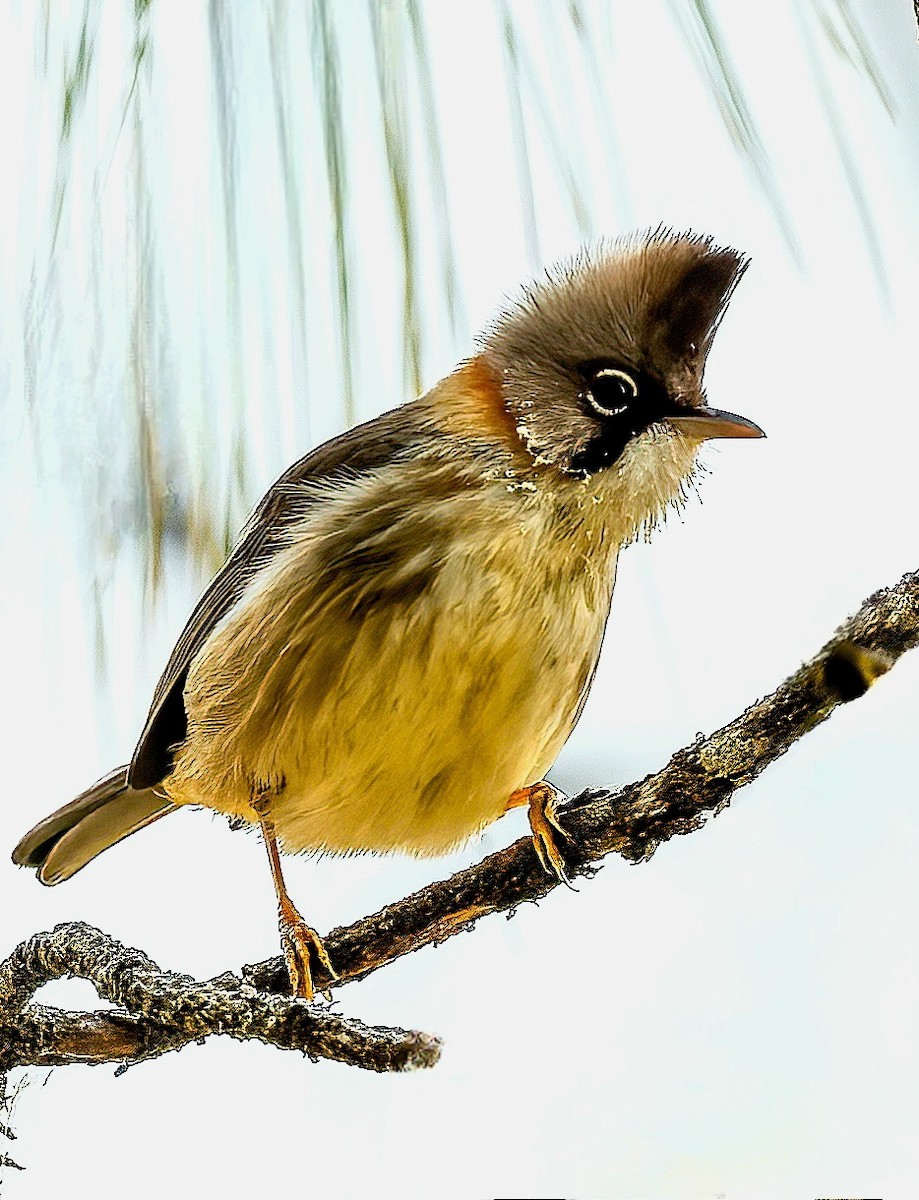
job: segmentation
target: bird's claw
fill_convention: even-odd
[[[323,943],[317,932],[307,924],[293,905],[289,903],[281,906],[279,914],[279,929],[282,947],[288,970],[292,995],[310,1000],[314,998],[315,991],[313,986],[311,960],[313,954],[334,980],[339,978],[332,965]]]
[[[564,860],[558,848],[556,834],[568,840],[569,835],[559,822],[555,806],[562,794],[550,784],[543,782],[532,786],[529,793],[528,817],[536,853],[545,871],[573,890],[575,890],[567,873]]]

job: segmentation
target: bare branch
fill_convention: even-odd
[[[84,924],[73,921],[27,939],[0,967],[0,1030],[7,1029],[0,1051],[0,1071],[22,1065],[110,1061],[152,1057],[217,1032],[242,1040],[257,1039],[280,1048],[300,1050],[314,1058],[324,1057],[378,1071],[397,1071],[435,1064],[441,1046],[437,1039],[421,1033],[371,1027],[303,1000],[267,995],[230,975],[201,984],[185,975],[162,971],[149,957]],[[42,1006],[24,1007],[37,988],[49,980],[70,974],[91,980],[100,995],[146,1020],[139,1021],[114,1013],[65,1013]]]
[[[68,923],[26,940],[0,967],[0,1099],[4,1072],[13,1066],[143,1061],[218,1032],[380,1071],[435,1065],[440,1042],[427,1034],[369,1027],[323,1007],[287,997],[287,970],[279,958],[244,968],[242,979],[229,973],[204,983],[162,970],[146,956],[81,923]],[[894,587],[874,593],[818,654],[772,693],[722,729],[678,751],[663,770],[617,791],[587,790],[569,801],[560,813],[571,839],[564,846],[571,876],[591,876],[595,862],[613,851],[633,862],[646,861],[666,839],[698,829],[797,740],[825,720],[839,704],[858,697],[907,650],[919,642],[919,572],[913,572]],[[527,838],[444,881],[437,882],[324,940],[341,979],[331,980],[317,968],[317,984],[323,990],[359,978],[411,951],[445,940],[485,915],[543,897],[559,884],[543,871]],[[28,1003],[44,981],[69,974],[83,976],[121,1010],[79,1014]]]
[[[558,810],[570,840],[563,845],[570,877],[591,875],[595,861],[613,852],[635,863],[647,860],[664,840],[696,830],[728,804],[735,790],[749,783],[802,736],[824,721],[839,704],[858,696],[903,653],[919,642],[919,572],[912,572],[892,588],[878,591],[840,628],[818,654],[787,679],[778,689],[720,730],[676,752],[662,771],[616,791],[585,790]],[[528,837],[445,880],[431,885],[346,928],[336,929],[323,939],[339,980],[317,970],[316,985],[324,990],[363,977],[396,958],[427,945],[436,944],[470,926],[482,916],[542,898],[560,884],[541,868]],[[280,957],[243,968],[243,977],[262,990],[288,992],[287,973]]]

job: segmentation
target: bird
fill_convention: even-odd
[[[67,880],[106,848],[184,806],[202,806],[261,829],[277,896],[279,932],[293,995],[313,999],[315,962],[336,974],[320,937],[295,908],[284,882],[279,851],[342,854],[376,852],[431,856],[450,852],[514,807],[527,807],[535,851],[546,870],[566,880],[561,794],[545,777],[580,717],[596,671],[610,609],[620,552],[684,502],[700,473],[699,452],[706,439],[764,437],[752,420],[707,405],[702,378],[713,338],[749,259],[709,237],[662,227],[582,249],[511,294],[453,371],[424,394],[317,447],[283,473],[254,509],[226,562],[195,606],[160,679],[133,757],[24,835],[12,856],[48,886]]]

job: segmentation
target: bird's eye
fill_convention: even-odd
[[[624,414],[638,397],[638,387],[633,377],[624,371],[610,367],[597,370],[584,390],[583,395],[595,412],[604,417],[614,417]]]

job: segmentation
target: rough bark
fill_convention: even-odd
[[[322,1006],[289,997],[284,961],[277,957],[203,983],[159,968],[143,952],[125,947],[100,931],[75,921],[27,939],[0,966],[0,1114],[4,1096],[2,1072],[17,1066],[112,1062],[127,1065],[171,1051],[217,1032],[381,1071],[433,1066],[439,1057],[440,1041],[423,1033],[369,1027]],[[737,789],[752,781],[791,745],[830,716],[838,705],[857,698],[919,639],[919,572],[912,572],[893,587],[874,593],[813,658],[770,694],[721,729],[676,752],[664,769],[617,791],[586,790],[559,809],[569,837],[563,846],[570,876],[590,877],[597,861],[614,852],[635,863],[645,861],[669,837],[694,831],[726,806]],[[523,839],[446,880],[435,883],[324,939],[340,978],[332,980],[317,967],[316,983],[324,990],[343,985],[421,947],[439,943],[488,914],[543,897],[559,884],[541,868],[529,839]],[[91,980],[100,994],[120,1009],[86,1013],[68,1012],[29,1002],[44,981],[73,974]]]
[[[202,984],[187,976],[161,970],[144,952],[126,946],[86,924],[74,922],[57,925],[50,933],[38,933],[22,943],[0,967],[0,1071],[12,1066],[137,1061],[159,1055],[217,1032],[242,1040],[257,1039],[284,1049],[297,1049],[313,1058],[324,1057],[378,1071],[403,1070],[432,1065],[439,1057],[440,1041],[422,1033],[370,1027],[331,1011],[328,1007],[260,991],[229,973]],[[69,1013],[27,1002],[41,985],[67,974],[91,980],[101,997],[121,1006],[125,1012]]]

